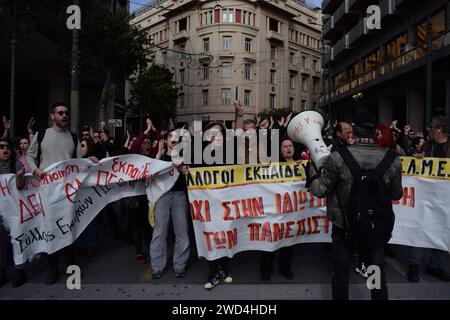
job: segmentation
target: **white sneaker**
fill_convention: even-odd
[[[219,283],[219,275],[215,274],[217,275],[209,275],[207,284],[205,282],[204,288],[208,290],[210,290]]]
[[[232,283],[233,279],[231,275],[228,271],[225,271],[221,270],[220,273],[220,275],[223,281],[228,284]]]
[[[362,277],[366,279],[369,277],[368,272],[367,274],[367,270],[364,264],[365,263],[361,263],[361,265],[357,265],[355,269],[355,272],[361,276]]]

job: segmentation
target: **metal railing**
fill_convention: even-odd
[[[333,90],[332,91],[331,97],[337,96],[347,92],[348,91],[378,78],[389,74],[397,69],[426,57],[427,55],[427,43],[421,45],[403,53],[396,57],[392,58],[385,62],[380,64],[373,69],[355,78],[351,79]],[[445,47],[450,46],[450,31],[447,31],[432,40],[432,52],[435,52]]]

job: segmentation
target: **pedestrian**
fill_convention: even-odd
[[[50,117],[52,121],[52,127],[39,131],[33,138],[27,153],[27,162],[31,168],[31,172],[39,178],[43,178],[46,174],[44,170],[51,165],[55,163],[73,158],[80,158],[80,146],[77,136],[68,130],[70,112],[66,103],[58,102],[51,105],[51,110]],[[58,251],[48,255],[48,260],[49,272],[45,284],[50,285],[56,283],[58,280]],[[74,265],[74,256],[73,245],[69,245],[63,249],[66,260],[67,265]]]
[[[276,253],[279,252],[279,259],[278,272],[288,280],[291,280],[295,278],[295,276],[292,272],[292,263],[294,247],[292,246],[288,246],[277,250],[273,252],[262,252],[260,258],[260,270],[261,280],[264,282],[270,282],[273,264],[273,259]],[[294,162],[299,159],[295,159],[295,152],[294,143],[289,137],[285,137],[281,139],[280,152],[280,162]]]
[[[175,243],[173,255],[173,266],[176,278],[181,278],[185,276],[187,262],[189,258],[190,252],[188,228],[188,203],[186,178],[188,166],[181,163],[177,163],[173,157],[176,154],[174,149],[179,142],[179,138],[175,131],[170,131],[159,144],[160,149],[156,157],[158,159],[173,162],[180,172],[179,176],[173,187],[158,200],[155,205],[155,223],[150,246],[150,255],[153,272],[152,277],[155,279],[160,278],[165,269],[167,260],[167,240],[169,221],[171,219],[173,228],[175,235]],[[165,141],[166,149],[162,149]]]
[[[425,157],[446,158],[450,158],[450,141],[449,137],[450,129],[450,124],[447,118],[441,116],[433,118],[429,131],[431,140],[425,147]],[[450,275],[445,272],[442,268],[444,257],[447,253],[447,252],[435,249],[432,249],[429,263],[426,269],[426,273],[446,282],[450,282]],[[420,265],[422,260],[425,248],[411,247],[409,253],[408,260],[409,264],[408,281],[416,283],[420,281],[419,276]]]
[[[394,153],[387,151],[374,143],[377,126],[376,118],[368,112],[359,112],[353,120],[354,127],[355,145],[341,148],[331,154],[325,162],[324,167],[317,169],[313,164],[307,168],[308,182],[315,196],[322,198],[327,196],[327,214],[333,224],[332,235],[333,264],[332,281],[332,294],[334,300],[349,300],[349,277],[354,249],[365,258],[368,264],[378,267],[380,271],[380,289],[374,288],[371,292],[372,299],[388,299],[388,293],[385,274],[384,246],[390,238],[393,227],[394,214],[392,208],[392,201],[401,199],[403,191],[401,181],[402,168],[400,159],[396,157]],[[373,231],[367,232],[366,226],[373,226]],[[356,225],[355,221],[362,221]],[[365,192],[360,190],[367,190],[371,192]]]
[[[21,162],[15,159],[15,157],[12,146],[8,138],[0,138],[0,174],[16,174],[16,185],[17,189],[23,189],[25,185],[25,178],[24,176],[25,170]],[[2,217],[0,215],[0,288],[6,284],[7,280],[6,268],[8,263],[8,254],[10,242],[8,231],[5,228],[2,221]],[[12,285],[14,287],[19,287],[26,282],[26,276],[24,268],[24,264],[20,265],[15,265],[15,268]],[[8,214],[7,212],[2,214]]]
[[[87,257],[94,257],[96,253],[96,231],[95,220],[92,220],[79,236],[75,243],[76,248],[85,249]],[[80,154],[82,158],[90,158],[95,164],[99,161],[95,156],[95,146],[94,142],[92,138],[90,138],[90,134],[86,135],[83,131],[83,137],[80,142]]]

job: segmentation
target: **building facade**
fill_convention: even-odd
[[[154,63],[164,65],[174,73],[179,92],[177,111],[177,122],[190,122],[194,120],[208,121],[213,120],[225,121],[227,128],[231,126],[235,119],[233,100],[240,100],[244,103],[246,118],[266,109],[284,108],[288,107],[297,111],[308,108],[318,108],[322,89],[321,80],[321,16],[320,9],[312,9],[305,6],[301,1],[281,0],[270,1],[252,0],[234,0],[220,1],[198,0],[167,0],[136,14],[131,24],[147,29],[154,45],[149,55]]]
[[[416,131],[423,131],[426,125],[427,115],[450,114],[450,2],[446,0],[420,1],[416,0],[323,0],[322,5],[324,20],[324,38],[327,44],[324,59],[324,68],[326,72],[326,94],[321,101],[321,105],[330,110],[332,115],[339,120],[347,119],[360,108],[368,108],[378,115],[381,123],[388,123],[395,119],[402,125],[410,123]],[[376,4],[380,9],[381,29],[370,30],[367,23],[367,7]],[[432,91],[427,90],[427,81]]]

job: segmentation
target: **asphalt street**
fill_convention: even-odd
[[[11,281],[0,289],[0,299],[42,299],[46,300],[59,299],[104,299],[123,300],[130,299],[165,300],[198,300],[211,299],[232,300],[251,299],[278,300],[331,299],[331,260],[326,257],[322,244],[303,244],[295,246],[293,266],[295,280],[287,280],[277,273],[277,259],[274,259],[274,272],[270,283],[262,283],[260,279],[259,266],[259,252],[245,252],[237,254],[231,262],[233,284],[220,284],[209,292],[202,287],[208,275],[208,267],[205,259],[198,259],[193,246],[185,278],[180,279],[175,277],[171,264],[171,246],[169,242],[169,254],[167,270],[159,280],[151,280],[152,270],[149,263],[141,266],[135,262],[134,247],[125,245],[124,241],[114,240],[108,230],[98,233],[97,256],[89,258],[84,255],[77,256],[77,263],[82,270],[81,289],[68,290],[66,282],[69,275],[65,273],[64,258],[60,259],[61,276],[58,282],[51,286],[44,285],[47,273],[45,256],[28,264],[26,268],[28,282],[20,288],[12,288]],[[398,258],[387,257],[387,275],[390,299],[405,300],[419,299],[432,300],[450,300],[450,283],[445,283],[421,272],[421,281],[416,284],[409,283],[406,277],[408,247],[393,246]],[[364,279],[352,271],[350,290],[350,298],[355,299],[370,299],[370,294]],[[447,255],[444,268],[449,272],[450,260]],[[425,256],[421,270],[425,270],[429,252]]]

